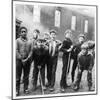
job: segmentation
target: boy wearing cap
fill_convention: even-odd
[[[73,59],[74,60],[72,68],[71,77],[72,75],[71,79],[72,77],[72,82],[74,82],[74,78],[75,72],[77,65],[78,62],[77,61],[78,54],[79,54],[81,50],[81,46],[84,42],[85,41],[85,37],[84,34],[80,34],[78,39],[78,43],[73,47],[71,54],[71,59]]]
[[[35,58],[34,53],[34,52],[38,38],[39,38],[40,32],[38,29],[35,29],[33,32],[33,37],[31,41],[32,45],[32,49],[30,55],[31,57],[32,55],[32,60],[34,60],[34,56]]]
[[[61,91],[65,91],[65,88],[69,87],[68,86],[66,80],[66,74],[68,73],[67,70],[69,66],[68,62],[69,64],[69,59],[70,53],[72,49],[73,45],[72,47],[71,33],[72,33],[71,30],[66,30],[65,35],[65,39],[62,44],[61,51],[63,52],[62,61],[63,62],[62,73],[60,83]]]
[[[78,72],[75,84],[74,90],[77,91],[79,89],[82,75],[83,71],[86,70],[89,72],[87,74],[88,88],[90,92],[92,85],[92,70],[94,63],[94,58],[92,54],[88,52],[89,48],[89,46],[87,42],[85,42],[81,47],[82,50],[81,51],[78,55],[78,60],[77,58],[78,62]]]
[[[37,29],[35,29],[33,35],[33,49],[32,53],[33,51],[32,58],[34,61],[34,65],[32,78],[33,90],[34,91],[35,91],[37,87],[37,84],[39,69],[40,71],[42,83],[43,87],[42,85],[42,89],[45,90],[46,89],[45,84],[45,63],[47,50],[44,45],[45,42],[43,42],[47,40],[43,39],[40,39],[39,37],[40,31]]]
[[[38,39],[40,32],[38,29],[35,29],[33,32],[33,38],[34,40]]]
[[[45,66],[47,67],[47,82],[46,87],[49,87],[51,83],[51,75],[50,77],[51,73],[51,66],[50,57],[51,59],[49,52],[49,50],[47,50],[46,55],[47,58],[45,62]],[[49,47],[50,39],[51,41],[50,33],[48,32],[49,33],[45,32],[44,35],[44,40],[46,41],[46,45]]]
[[[54,30],[51,30],[50,32],[51,40],[49,42],[49,49],[50,61],[49,59],[50,66],[48,66],[47,71],[47,75],[49,86],[49,90],[52,91],[54,90],[55,81],[56,75],[57,64],[58,58],[59,48],[61,44],[61,42],[60,41],[56,39],[56,33],[58,33]]]
[[[40,70],[40,74],[42,83],[42,89],[45,90],[46,89],[45,84],[45,66],[46,56],[48,55],[46,55],[48,48],[45,44],[45,40],[43,39],[38,39],[36,44],[36,48],[34,50],[34,64],[33,75],[32,79],[33,77],[33,90],[36,90],[37,86],[37,82],[39,73]]]
[[[33,32],[32,46],[33,47],[32,50],[30,54],[31,57],[32,55],[32,61],[34,61],[36,57],[35,54],[36,49],[37,51],[36,47],[37,49],[37,42],[39,37],[40,31],[37,29],[36,28]],[[37,76],[38,70],[35,66],[36,66],[35,62],[34,65],[32,77],[33,90],[37,89],[36,88],[37,82],[37,78],[36,78],[38,75]]]

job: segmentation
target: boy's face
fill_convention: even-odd
[[[38,34],[36,31],[34,32],[33,33],[33,38],[37,38]]]
[[[71,33],[69,32],[65,34],[66,39],[67,38],[70,38],[71,37]]]
[[[82,49],[82,52],[84,55],[87,54],[88,50],[86,49]]]
[[[56,38],[56,35],[53,31],[51,34],[51,38],[54,39]]]
[[[26,39],[27,33],[26,29],[21,29],[21,35],[24,39],[25,37]]]
[[[79,43],[83,43],[84,42],[84,38],[83,37],[79,37]]]

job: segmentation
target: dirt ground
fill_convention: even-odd
[[[62,71],[62,60],[63,59],[59,58],[57,66],[56,76],[55,89],[53,92],[50,92],[49,89],[47,89],[44,91],[44,95],[47,94],[45,95],[50,94],[56,94],[61,93],[60,88],[60,82]],[[32,64],[31,68],[29,80],[30,80],[29,85],[29,94],[27,94],[28,95],[32,95],[30,96],[37,95],[42,95],[41,87],[39,83],[39,80],[38,82],[38,86],[36,90],[37,91],[33,91],[32,89],[33,87],[31,82],[32,76],[33,66]],[[81,83],[80,86],[80,90],[79,88],[78,92],[87,92],[88,91],[87,80],[87,71],[84,71],[82,77]],[[72,62],[71,60],[71,65],[69,74],[67,78],[68,82],[68,85],[70,85],[70,87],[68,87],[64,93],[72,93],[77,92],[73,90],[72,85],[71,78],[71,74]],[[92,89],[95,90],[95,67],[93,67],[93,71],[92,74],[93,72],[92,76],[93,84]],[[21,88],[20,93],[21,96],[26,96],[26,94],[24,94],[23,91],[23,84],[21,84]],[[76,68],[76,72],[75,77],[76,79],[77,70]],[[46,81],[47,83],[47,80]]]

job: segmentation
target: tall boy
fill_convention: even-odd
[[[21,27],[20,30],[20,36],[16,41],[16,95],[19,95],[20,91],[20,83],[22,72],[23,69],[23,75],[24,89],[24,93],[28,93],[28,89],[29,79],[30,65],[31,64],[29,59],[28,58],[29,54],[31,50],[31,43],[28,41],[27,36],[27,28],[25,27]]]
[[[67,86],[67,82],[66,77],[68,72],[67,71],[67,70],[69,66],[68,62],[69,64],[69,59],[70,53],[72,49],[72,45],[71,34],[72,33],[71,30],[67,30],[65,33],[65,38],[62,45],[61,50],[63,53],[62,60],[63,64],[62,71],[61,79],[60,83],[61,91],[65,91],[65,87],[66,89],[68,85]]]

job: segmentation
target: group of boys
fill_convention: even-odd
[[[74,61],[71,74],[72,78],[72,82],[74,82],[75,71],[77,66],[78,66],[78,71],[77,78],[75,83],[74,90],[78,90],[79,89],[79,85],[80,83],[83,70],[88,70],[88,82],[89,90],[91,89],[92,85],[92,75],[93,59],[92,54],[90,54],[87,52],[89,48],[88,47],[90,46],[86,45],[83,45],[85,41],[85,37],[82,33],[79,37],[79,43],[73,46],[73,43],[71,38],[72,32],[71,30],[67,30],[65,33],[65,38],[63,42],[60,41],[56,39],[56,34],[58,33],[54,30],[50,30],[50,32],[48,33],[44,33],[44,37],[43,38],[39,38],[40,32],[38,29],[35,29],[33,33],[33,39],[31,40],[32,41],[28,40],[27,35],[28,31],[26,27],[21,27],[20,30],[20,36],[16,41],[16,95],[19,95],[20,93],[20,84],[22,72],[23,70],[23,77],[24,89],[24,93],[29,93],[28,84],[29,86],[29,77],[31,65],[34,61],[34,65],[32,77],[33,90],[36,90],[39,71],[40,71],[42,83],[42,86],[43,90],[46,90],[47,86],[48,87],[50,91],[54,91],[54,88],[56,77],[57,63],[58,59],[59,51],[63,52],[62,59],[63,65],[62,69],[62,73],[60,83],[61,91],[66,91],[64,90],[68,87],[66,78],[70,64],[69,65],[70,61],[69,58],[74,60]],[[45,82],[45,67],[47,67],[47,79],[48,83],[46,85]],[[84,63],[84,61],[85,62],[85,66]],[[87,62],[88,60],[88,63],[86,63]],[[88,66],[90,67],[87,67]]]

